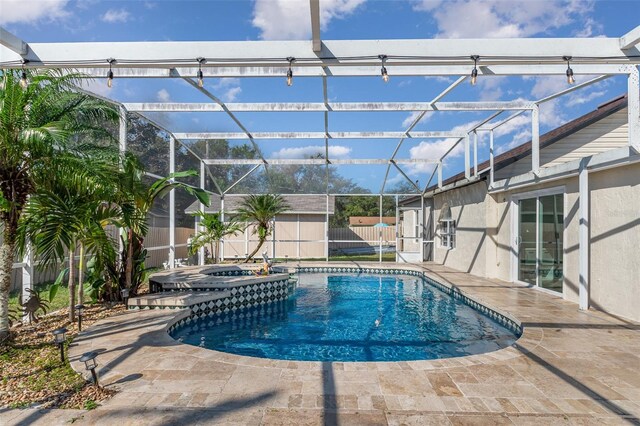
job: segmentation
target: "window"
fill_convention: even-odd
[[[440,245],[442,248],[453,249],[455,248],[455,235],[456,225],[455,220],[442,220],[439,222],[440,234]]]

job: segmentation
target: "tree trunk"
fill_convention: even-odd
[[[84,260],[85,254],[84,247],[83,243],[80,243],[79,250],[79,258],[78,275],[77,304],[83,304],[84,296],[83,286],[84,278]]]
[[[75,256],[75,243],[69,248],[69,275],[68,279],[69,299],[69,321],[73,323],[75,320]]]
[[[218,248],[218,243],[216,240],[215,244],[213,243],[211,243],[212,254],[213,260],[213,264],[217,264],[218,262],[218,254],[219,246]]]
[[[15,244],[15,233],[13,234],[7,231],[8,228],[6,222],[5,225],[4,239],[2,245],[0,245],[0,343],[7,338],[9,334],[9,325],[8,320],[9,308],[8,304],[9,300],[9,294],[10,290]]]
[[[251,258],[258,252],[266,240],[266,236],[265,238],[260,238],[257,246],[252,253],[248,255],[244,262],[244,263],[248,263]]]

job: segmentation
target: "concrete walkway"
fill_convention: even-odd
[[[164,330],[179,312],[162,310],[129,313],[103,320],[81,335],[69,350],[72,361],[88,350],[98,350],[102,383],[121,391],[97,410],[82,413],[58,410],[42,414],[19,410],[0,413],[0,423],[17,424],[21,418],[30,417],[30,424],[58,424],[75,417],[75,424],[290,424],[415,424],[537,424],[640,424],[640,325],[593,311],[579,312],[575,304],[533,289],[499,281],[482,279],[432,264],[420,265],[434,279],[454,285],[471,297],[520,320],[525,327],[523,335],[513,347],[482,355],[430,361],[368,363],[333,363],[278,361],[232,355],[177,343]]]

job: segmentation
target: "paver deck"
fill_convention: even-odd
[[[67,420],[76,417],[76,424],[290,424],[414,424],[538,424],[640,424],[640,325],[596,311],[581,312],[574,304],[537,290],[496,280],[482,279],[434,264],[421,264],[421,268],[440,282],[447,281],[474,298],[520,320],[524,326],[524,334],[512,347],[483,355],[427,361],[368,363],[334,363],[279,361],[233,355],[178,343],[165,333],[166,327],[179,312],[162,310],[132,312],[103,320],[82,334],[68,351],[76,367],[80,371],[77,360],[80,354],[89,350],[98,350],[102,384],[120,389],[120,393],[97,409],[83,414],[69,412]],[[52,424],[65,420],[60,410],[39,416],[29,412],[0,413],[0,417],[12,415],[11,424],[28,415],[35,423]]]

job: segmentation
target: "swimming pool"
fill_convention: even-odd
[[[462,356],[493,351],[510,346],[519,336],[494,320],[431,285],[419,276],[400,275],[301,273],[293,294],[286,300],[204,317],[172,329],[170,335],[182,342],[228,353],[273,359],[311,361],[386,361],[423,360]]]

